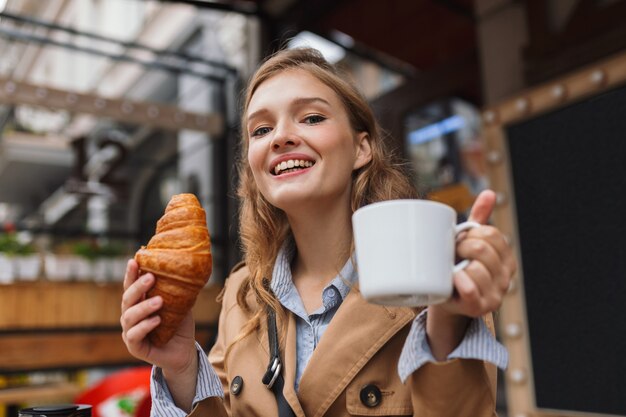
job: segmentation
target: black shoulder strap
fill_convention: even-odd
[[[295,414],[286,400],[283,394],[284,380],[282,376],[282,363],[280,355],[277,326],[276,323],[276,316],[273,310],[268,308],[268,315],[267,319],[268,331],[268,336],[270,351],[270,361],[268,365],[267,370],[263,377],[262,381],[265,386],[273,392],[276,398],[279,412],[279,417],[295,417]]]

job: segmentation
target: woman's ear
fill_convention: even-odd
[[[362,167],[372,160],[372,153],[370,141],[370,136],[368,132],[359,132],[356,137],[356,153],[355,162],[353,168],[354,170],[358,169]]]

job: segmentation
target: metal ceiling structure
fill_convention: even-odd
[[[9,0],[0,14],[0,49],[7,58],[0,67],[0,131],[4,130],[0,140],[0,204],[15,204],[16,210],[2,210],[24,220],[33,228],[41,228],[39,217],[58,220],[82,201],[72,195],[100,195],[119,200],[119,191],[100,183],[77,181],[77,164],[95,165],[106,171],[116,164],[120,157],[117,148],[137,147],[156,130],[199,131],[214,139],[224,138],[226,123],[234,118],[221,111],[209,113],[185,107],[181,100],[215,89],[222,96],[231,95],[224,90],[237,83],[239,75],[236,68],[221,60],[214,60],[186,52],[176,45],[177,39],[197,17],[193,7],[187,6],[133,3],[145,7],[145,15],[133,34],[123,33],[110,35],[103,31],[76,27],[69,16],[85,5],[66,0],[44,2],[25,0]],[[42,82],[36,72],[48,66],[46,54],[62,50],[74,53],[65,57],[90,56],[93,68],[101,75],[86,84],[65,76],[65,83],[53,84],[54,77]],[[89,145],[88,160],[77,161],[75,141],[79,138],[93,136],[100,126],[128,126],[123,145],[99,149]],[[167,74],[197,79],[189,91],[182,92],[174,102],[155,100],[148,96],[160,82],[167,80]],[[69,116],[57,118],[66,120],[51,131],[24,131],[17,118],[25,107],[33,108],[26,113],[31,121],[60,112]],[[148,77],[154,87],[136,89]],[[64,208],[58,215],[49,216],[51,206]],[[37,206],[39,213],[33,217],[31,213]],[[103,141],[97,138],[95,145]]]
[[[178,101],[165,103],[152,100],[143,93],[133,93],[142,80],[160,74],[184,75],[198,78],[196,86],[180,95],[197,94],[214,83],[221,89],[225,83],[235,84],[239,76],[234,66],[224,61],[186,52],[175,44],[177,35],[186,31],[193,20],[206,11],[236,14],[261,22],[260,55],[270,53],[299,31],[308,30],[321,35],[349,50],[352,54],[377,63],[409,78],[455,64],[468,55],[475,55],[471,0],[422,0],[414,2],[395,0],[384,3],[372,0],[319,0],[314,3],[300,0],[214,1],[190,0],[167,0],[159,1],[117,0],[120,6],[143,9],[141,21],[113,32],[105,28],[89,27],[75,19],[77,13],[85,14],[86,2],[79,4],[69,0],[40,1],[36,0],[8,0],[6,8],[0,11],[0,51],[6,58],[0,66],[0,103],[4,105],[0,128],[15,117],[15,106],[42,107],[70,114],[64,125],[52,132],[64,139],[66,152],[71,152],[71,143],[76,137],[88,135],[103,120],[125,125],[143,126],[145,138],[145,128],[209,132],[212,138],[220,138],[236,118],[231,115],[201,113],[180,107]],[[37,73],[47,66],[46,54],[65,49],[68,57],[89,56],[95,75],[83,82],[65,77],[64,85],[41,84]],[[0,186],[17,172],[35,177],[39,173],[47,172],[46,183],[54,184],[53,178],[67,177],[73,168],[66,162],[56,167],[39,160],[3,161],[0,154]],[[462,93],[477,100],[480,80],[476,79],[462,87]],[[33,155],[48,142],[33,140],[20,142],[31,147]],[[16,145],[7,138],[4,142],[5,159],[15,155],[7,150]],[[15,190],[6,183],[3,190]],[[34,162],[41,169],[32,169]],[[445,26],[445,37],[440,31]]]
[[[0,91],[0,103],[13,105],[26,104],[55,109],[63,109],[78,113],[86,113],[98,117],[104,117],[119,121],[176,130],[187,129],[208,131],[212,135],[219,136],[223,133],[222,116],[217,114],[202,114],[187,112],[177,108],[157,103],[146,103],[133,101],[123,98],[113,99],[92,94],[84,94],[74,91],[66,91],[13,80],[20,77],[13,74],[11,78],[0,78],[0,84],[5,86]],[[0,36],[11,41],[40,45],[41,47],[54,46],[68,49],[74,51],[106,58],[112,61],[138,64],[148,70],[157,70],[180,74],[190,75],[209,82],[213,82],[223,85],[228,79],[237,77],[237,70],[223,62],[208,60],[201,57],[174,51],[156,49],[133,41],[118,40],[95,33],[84,31],[34,18],[0,11],[0,20],[8,20],[28,27],[43,28],[50,32],[61,32],[80,38],[92,39],[119,47],[125,51],[134,50],[150,52],[155,58],[151,60],[140,59],[126,53],[110,53],[103,49],[81,46],[75,43],[56,41],[49,33],[45,36],[27,32],[23,27],[17,29],[0,27]],[[200,72],[189,64],[200,64],[204,67]],[[14,67],[10,72],[16,72]]]
[[[153,15],[165,14],[168,8],[191,4],[201,10],[209,9],[234,12],[259,18],[264,22],[268,39],[284,40],[301,30],[310,30],[351,48],[353,52],[378,62],[408,76],[435,70],[464,60],[467,56],[476,54],[475,26],[471,0],[423,0],[412,2],[392,1],[384,3],[372,0],[322,0],[312,3],[295,0],[219,1],[185,0],[150,2]],[[140,64],[145,71],[158,70],[189,74],[218,82],[235,73],[234,68],[224,63],[163,48],[156,48],[141,42],[137,39],[122,39],[104,35],[93,30],[82,30],[61,23],[71,1],[61,0],[44,3],[30,0],[8,1],[8,8],[1,13],[0,38],[5,39],[5,45],[0,45],[4,52],[17,48],[23,51],[10,69],[4,69],[4,74],[13,80],[28,80],[33,68],[45,49],[51,47],[61,47],[109,59],[111,68],[122,63]],[[479,101],[480,80],[476,79],[461,93]],[[80,37],[110,45],[97,48],[81,44]],[[341,33],[351,38],[351,46],[341,42]],[[70,37],[70,41],[58,40],[57,32]],[[276,41],[268,41],[265,49],[277,47]],[[149,53],[150,59],[139,59],[140,52]],[[197,70],[199,64],[204,67],[201,71]]]

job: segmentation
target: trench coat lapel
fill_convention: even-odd
[[[353,288],[343,302],[324,334],[314,352],[301,378],[298,396],[303,410],[307,417],[317,417],[322,416],[350,382],[376,352],[390,339],[416,317],[416,312],[410,308],[386,307],[370,304],[363,299],[357,288]],[[292,331],[294,340],[288,343],[292,351],[287,352],[289,375],[286,382],[293,390],[293,375],[295,368],[295,322]],[[396,372],[395,368],[389,372]]]
[[[287,334],[284,347],[283,348],[284,356],[283,360],[285,368],[284,374],[284,385],[283,394],[285,398],[290,405],[297,417],[305,417],[305,413],[299,401],[295,388],[295,379],[297,355],[296,348],[296,320],[294,314],[288,314]]]

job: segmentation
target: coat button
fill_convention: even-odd
[[[381,402],[382,396],[380,389],[376,386],[371,384],[368,384],[361,389],[360,394],[360,400],[365,406],[370,408],[378,406]]]
[[[230,390],[233,395],[238,395],[241,391],[243,387],[244,382],[241,376],[236,376],[232,381],[230,386]]]

